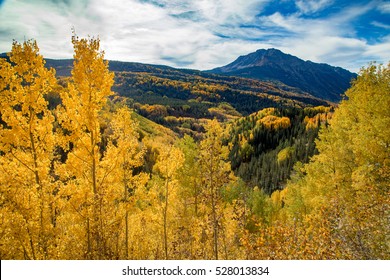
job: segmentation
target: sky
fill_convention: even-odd
[[[361,0],[350,1],[346,0],[163,0],[0,0],[0,53],[10,51],[13,39],[22,42],[29,39],[35,39],[43,56],[47,58],[72,58],[73,50],[71,39],[73,27],[79,37],[99,37],[107,59],[125,61],[168,65],[173,67],[206,70],[225,65],[242,56],[260,49],[276,48],[305,60],[339,66],[355,72],[372,61],[387,64],[390,60],[390,1],[380,0],[365,1]]]

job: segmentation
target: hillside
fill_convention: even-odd
[[[312,96],[306,92],[279,82],[258,81],[256,80],[243,78],[222,76],[196,70],[184,69],[178,69],[166,66],[158,65],[153,65],[129,62],[109,61],[109,70],[116,73],[116,82],[114,88],[119,94],[140,99],[138,93],[153,92],[165,97],[183,100],[188,100],[200,97],[201,100],[215,103],[224,102],[229,102],[241,113],[246,114],[251,113],[263,108],[270,107],[267,105],[285,105],[295,103],[302,106],[309,105],[325,105],[326,102]],[[46,66],[55,68],[58,76],[70,76],[70,71],[73,64],[73,60],[58,60],[46,59]],[[248,102],[254,103],[251,106]]]
[[[177,69],[167,66],[115,61],[109,61],[109,69],[115,73],[115,83],[113,89],[119,96],[127,98],[127,104],[143,116],[167,127],[172,129],[180,135],[188,134],[198,139],[204,131],[204,119],[210,119],[217,118],[222,121],[248,115],[268,107],[284,108],[291,107],[301,107],[325,105],[330,104],[326,101],[315,97],[301,90],[279,82],[263,81],[252,79],[219,75],[190,69]],[[46,66],[55,68],[58,76],[64,77],[69,76],[74,60],[58,60],[46,59]]]
[[[298,88],[316,97],[335,102],[340,101],[344,92],[350,87],[350,82],[357,75],[339,67],[334,67],[327,64],[321,64],[303,60],[299,58],[282,52],[276,49],[261,49],[249,54],[238,58],[233,62],[225,66],[213,69],[208,72],[212,73],[242,77],[252,78],[264,81],[278,81],[287,85]]]
[[[333,113],[334,108],[330,107],[319,106],[319,107],[300,109],[302,108],[286,108],[282,109],[268,108],[236,120],[228,127],[227,141],[231,147],[230,156],[231,165],[236,175],[243,179],[248,186],[254,187],[258,187],[268,194],[272,194],[274,191],[283,189],[293,170],[294,165],[298,162],[307,163],[312,156],[317,153],[316,146],[314,141],[318,134],[320,127],[327,124]]]

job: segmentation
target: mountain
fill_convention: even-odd
[[[279,81],[289,86],[296,87],[316,97],[334,102],[341,101],[341,96],[350,86],[351,80],[357,77],[357,75],[339,67],[334,67],[327,64],[321,64],[303,60],[299,58],[282,52],[276,49],[260,49],[245,56],[241,56],[233,62],[225,66],[213,69],[208,72],[212,73],[251,78],[262,80]]]

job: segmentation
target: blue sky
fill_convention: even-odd
[[[36,39],[43,55],[49,58],[72,58],[71,31],[73,26],[79,36],[99,36],[107,59],[169,65],[176,67],[191,68],[204,70],[224,65],[241,56],[262,48],[275,48],[304,59],[343,67],[356,72],[371,61],[375,61],[387,64],[390,59],[390,1],[378,0],[367,1],[309,0],[152,0],[0,0],[0,53],[9,51],[13,40]]]

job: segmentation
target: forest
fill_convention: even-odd
[[[183,81],[179,83],[149,74],[137,75],[132,72],[119,76],[110,69],[97,38],[80,38],[73,34],[74,60],[69,77],[57,77],[54,68],[47,68],[36,41],[14,42],[7,58],[0,58],[0,258],[37,260],[58,259],[160,259],[390,259],[389,219],[390,157],[390,66],[372,64],[362,69],[341,103],[336,105],[316,101],[310,104],[288,100],[288,96],[276,98],[263,95],[266,100],[275,100],[255,108],[246,106],[255,95],[247,93],[240,108],[240,92],[231,96],[232,84],[222,88],[220,84]],[[163,104],[164,95],[176,98],[180,114],[174,116],[171,104]],[[187,90],[192,105],[180,94]],[[162,86],[149,88],[151,79]],[[123,79],[123,75],[130,75],[131,79]],[[197,108],[206,114],[195,113]]]

